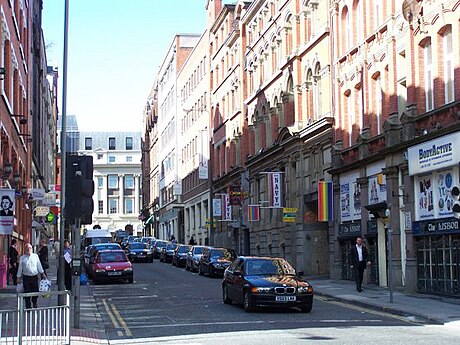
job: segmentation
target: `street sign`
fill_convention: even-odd
[[[298,209],[296,208],[283,208],[283,222],[288,223],[295,223]]]
[[[46,216],[45,221],[48,223],[52,223],[54,221],[55,217],[55,215],[51,212],[49,212]]]
[[[48,206],[37,206],[34,211],[35,212],[35,216],[42,217],[43,217],[47,216],[50,211],[50,207]]]

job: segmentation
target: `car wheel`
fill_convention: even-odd
[[[128,283],[132,284],[133,282],[133,277],[132,277],[128,279]]]
[[[202,267],[200,264],[198,270],[199,271],[199,275],[204,275],[204,270],[203,272]]]
[[[211,266],[209,266],[208,269],[208,275],[209,277],[213,277],[214,276],[213,271]]]
[[[174,262],[174,258],[172,261],[172,266],[176,266],[176,263]]]
[[[93,279],[93,283],[94,285],[98,285],[100,282],[100,281],[94,278]]]
[[[189,265],[186,263],[185,268],[188,272],[190,269]]]
[[[228,296],[228,289],[226,285],[223,285],[223,303],[226,304],[231,304],[232,302],[232,301]]]
[[[252,312],[254,309],[252,302],[250,300],[250,295],[248,291],[245,291],[244,295],[243,304],[244,310],[247,312]]]
[[[310,313],[312,309],[312,305],[304,305],[306,306],[301,306],[300,308],[301,312],[308,313]]]
[[[153,257],[150,257],[149,262],[152,263],[153,263]]]

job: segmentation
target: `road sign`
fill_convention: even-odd
[[[49,212],[46,216],[45,222],[46,221],[48,223],[52,223],[54,221],[55,217],[55,215],[51,212]]]
[[[34,211],[35,212],[35,216],[42,217],[47,216],[50,211],[50,207],[48,206],[37,206]]]

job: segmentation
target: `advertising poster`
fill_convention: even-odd
[[[380,202],[386,201],[386,184],[385,177],[383,174],[380,182],[378,176],[375,176],[369,177],[369,204],[376,204]]]
[[[350,220],[351,218],[350,205],[350,184],[351,183],[347,182],[340,185],[340,195],[341,213],[341,217],[342,221]]]
[[[0,235],[11,235],[13,232],[14,221],[15,199],[15,191],[12,189],[0,189]]]
[[[357,219],[361,217],[361,190],[360,185],[356,182],[354,182],[353,185],[353,219]]]
[[[445,170],[437,173],[435,180],[435,205],[438,209],[438,217],[452,217],[452,210],[453,202],[451,194],[451,190],[454,184],[454,173],[452,169],[448,170]]]
[[[419,219],[423,220],[424,219],[430,219],[434,217],[434,210],[433,187],[433,178],[432,174],[423,175],[418,177],[418,183],[416,187],[417,192],[416,195],[417,197],[416,202],[418,207],[419,213]]]

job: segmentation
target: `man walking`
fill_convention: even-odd
[[[12,239],[8,254],[9,258],[10,270],[9,274],[10,273],[12,277],[12,281],[14,285],[17,285],[17,281],[18,263],[18,258],[19,254],[17,250],[17,241],[16,239]]]
[[[362,285],[364,269],[366,268],[366,264],[370,266],[369,256],[366,247],[362,243],[362,237],[357,237],[356,241],[356,245],[351,248],[350,257],[350,262],[351,266],[354,270],[355,276],[356,288],[358,292],[362,292]]]
[[[39,284],[38,275],[40,274],[42,278],[46,277],[39,258],[37,254],[33,253],[33,249],[31,243],[25,243],[25,254],[20,257],[19,266],[17,276],[23,283],[25,293],[32,292],[39,292]],[[26,306],[27,310],[31,308],[31,297],[25,297]],[[38,296],[34,296],[32,299],[33,308],[37,308],[37,302]]]

